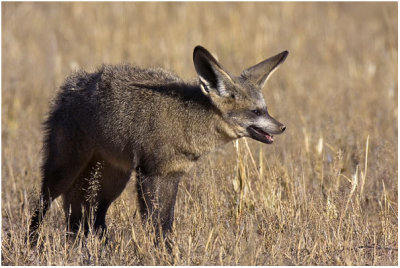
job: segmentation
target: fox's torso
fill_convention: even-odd
[[[54,113],[59,112],[74,119],[80,130],[86,134],[96,146],[98,152],[117,166],[127,170],[134,168],[139,165],[148,171],[164,173],[175,172],[186,172],[200,156],[218,146],[236,137],[207,98],[202,94],[199,85],[195,83],[185,83],[178,77],[162,69],[143,69],[127,65],[103,66],[99,71],[94,73],[78,72],[67,79],[57,100],[57,105],[63,112],[56,109]]]

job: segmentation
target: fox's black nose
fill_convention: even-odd
[[[283,134],[284,130],[285,132],[286,126],[282,125],[281,127],[280,125],[280,129]]]

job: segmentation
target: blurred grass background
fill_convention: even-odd
[[[397,265],[398,231],[398,172],[397,168],[398,96],[397,3],[237,3],[177,3],[3,3],[2,8],[2,265],[141,265],[145,264],[212,265]],[[41,125],[50,103],[63,79],[74,70],[81,68],[90,71],[103,64],[126,62],[142,66],[161,66],[174,71],[186,80],[196,77],[191,57],[193,49],[199,43],[217,55],[225,68],[237,75],[241,70],[283,50],[291,51],[288,59],[269,81],[263,92],[271,114],[287,126],[287,131],[270,146],[248,140],[230,144],[203,158],[189,176],[182,181],[178,195],[174,236],[176,241],[173,260],[161,249],[154,248],[137,215],[132,183],[110,209],[107,219],[109,230],[109,243],[104,245],[95,236],[81,237],[72,243],[65,238],[64,220],[60,201],[55,203],[42,228],[44,247],[28,249],[24,241],[32,208],[30,204],[37,196],[40,183]]]

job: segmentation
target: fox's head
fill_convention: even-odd
[[[255,65],[244,70],[238,77],[228,74],[217,60],[202,46],[195,47],[193,57],[195,68],[200,79],[200,86],[203,92],[220,112],[222,116],[236,134],[240,137],[250,137],[261,142],[271,144],[273,141],[273,134],[281,134],[286,128],[284,125],[273,118],[269,114],[261,90],[269,77],[286,58],[289,53],[286,51],[282,52]]]

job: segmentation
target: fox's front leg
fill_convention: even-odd
[[[138,172],[137,175],[137,189],[141,215],[144,221],[151,219],[154,225],[157,237],[158,239],[161,231],[165,240],[172,227],[174,216],[174,210],[179,181],[180,181],[181,174],[169,174],[166,176],[148,175]]]

